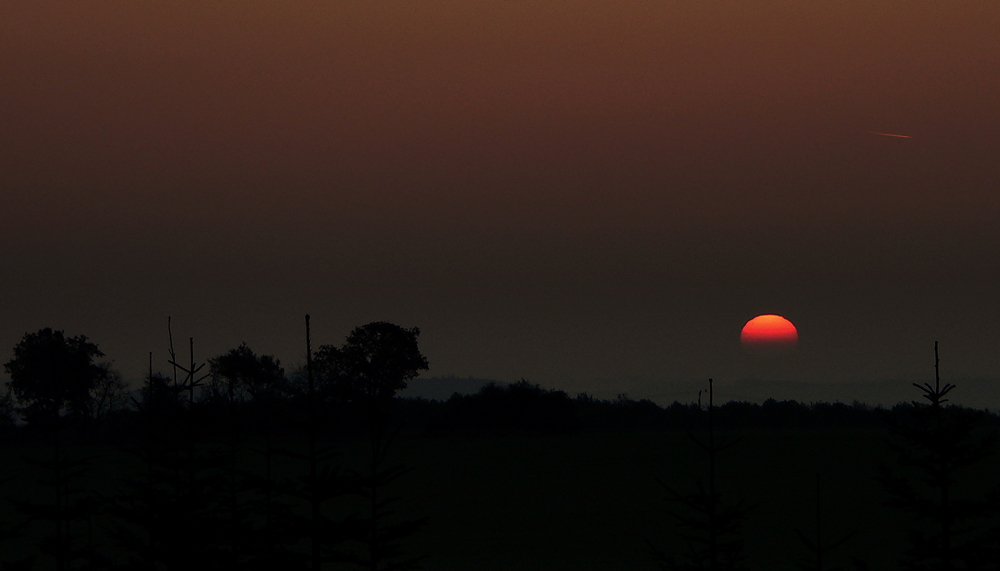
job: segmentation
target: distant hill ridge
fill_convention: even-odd
[[[442,401],[449,399],[455,393],[462,395],[475,394],[483,387],[491,383],[505,386],[509,384],[490,379],[483,379],[471,377],[442,376],[440,377],[419,377],[408,382],[407,388],[399,393],[400,398],[421,398]]]

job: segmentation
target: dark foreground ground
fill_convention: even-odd
[[[707,460],[682,431],[612,431],[555,435],[403,437],[395,446],[393,457],[412,469],[394,485],[400,517],[429,517],[426,527],[407,544],[410,551],[428,556],[423,565],[428,570],[516,570],[655,569],[646,539],[667,549],[682,551],[659,478],[681,490],[691,490],[707,470]],[[850,555],[866,559],[873,569],[892,569],[904,546],[905,517],[881,505],[884,498],[875,476],[885,453],[884,432],[878,429],[753,429],[720,433],[742,440],[719,457],[720,484],[727,500],[744,500],[753,507],[744,526],[747,562],[752,569],[793,569],[804,552],[794,532],[795,527],[811,535],[814,526],[814,484],[817,471],[823,475],[825,526],[831,537],[855,531],[859,533],[832,557],[831,564],[848,564]],[[82,487],[111,492],[119,479],[138,468],[134,460],[111,445],[73,449],[70,454],[92,454],[99,457]],[[6,495],[24,497],[39,493],[33,474],[19,458],[38,452],[18,445],[0,450]],[[1000,464],[993,458],[968,477],[976,486],[992,483],[1000,472]],[[343,464],[360,464],[365,450],[362,441],[341,442]],[[10,548],[9,554],[29,548],[38,534],[32,533]],[[281,470],[293,474],[298,467],[285,463]],[[241,461],[254,461],[248,454]]]
[[[584,395],[575,398],[525,385],[513,385],[443,402],[398,400],[392,418],[406,427],[390,452],[389,464],[404,464],[409,470],[388,489],[397,496],[396,519],[427,518],[426,525],[404,543],[407,554],[427,556],[422,568],[441,570],[656,570],[650,543],[682,558],[687,551],[670,510],[678,510],[658,480],[685,494],[708,476],[708,456],[689,439],[689,433],[706,439],[708,411],[693,404],[659,407],[647,401],[598,401]],[[888,411],[857,405],[812,405],[771,401],[762,404],[730,403],[715,408],[716,439],[736,442],[717,457],[718,484],[723,504],[742,503],[750,508],[742,527],[747,569],[792,570],[807,553],[794,530],[813,536],[816,523],[816,474],[822,475],[823,527],[827,544],[855,532],[843,547],[826,557],[824,568],[851,567],[852,557],[865,560],[870,569],[893,570],[907,546],[906,532],[915,524],[909,516],[883,505],[887,497],[877,478],[880,465],[896,466],[887,446],[887,418],[904,418],[912,406],[906,405]],[[141,442],[142,416],[128,411],[63,448],[69,458],[93,457],[90,471],[73,484],[89,496],[112,498],[143,470],[139,459],[124,450]],[[7,434],[0,447],[0,498],[51,502],[51,491],[36,483],[47,476],[24,458],[47,458],[51,451],[20,428]],[[369,448],[361,424],[327,424],[322,440],[339,452],[334,463],[363,472]],[[962,473],[954,497],[978,497],[998,483],[1000,460],[995,453]],[[226,422],[209,403],[202,405],[198,444],[204,451],[226,449]],[[238,469],[261,473],[260,426],[250,423],[239,432]],[[34,552],[52,524],[35,521],[23,537],[0,544],[0,560]],[[98,514],[87,528],[76,530],[112,558],[121,555],[109,537],[110,517]],[[275,480],[284,482],[307,472],[303,462],[285,457],[276,465]],[[276,438],[282,448],[303,452],[305,440],[298,428],[279,428]],[[978,418],[980,436],[992,432],[1000,422],[995,414],[967,411]],[[0,526],[25,520],[7,502],[0,503]],[[363,511],[358,499],[346,498],[335,502],[337,512]],[[303,412],[292,403],[283,414],[284,426],[292,427]],[[50,569],[52,560],[41,557],[33,568]]]

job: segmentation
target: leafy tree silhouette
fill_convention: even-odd
[[[988,535],[977,525],[986,517],[997,513],[1000,496],[995,488],[983,499],[959,497],[957,493],[961,474],[991,453],[996,441],[995,432],[979,438],[974,433],[976,420],[968,411],[954,407],[944,407],[945,396],[956,387],[952,384],[941,385],[937,342],[935,342],[935,385],[914,383],[928,403],[913,402],[912,407],[903,418],[887,416],[892,436],[888,446],[895,459],[896,466],[906,471],[895,470],[887,465],[881,465],[879,478],[890,498],[886,504],[911,514],[915,523],[925,525],[909,530],[910,547],[900,563],[903,569],[917,571],[985,568],[989,557]]]
[[[716,456],[733,445],[738,441],[716,442],[713,412],[714,408],[714,397],[713,380],[709,378],[708,441],[704,442],[688,431],[689,438],[707,454],[709,463],[707,484],[699,478],[696,492],[682,494],[662,481],[658,480],[667,492],[669,501],[679,504],[684,510],[669,512],[679,526],[681,539],[687,543],[689,561],[680,562],[646,539],[653,552],[654,558],[662,569],[670,571],[682,571],[707,569],[713,571],[743,569],[743,563],[741,525],[749,510],[740,502],[733,504],[723,504],[716,480]]]
[[[11,379],[8,383],[18,401],[25,404],[23,411],[28,422],[38,420],[52,427],[52,422],[66,412],[71,416],[82,417],[88,415],[92,390],[98,381],[108,375],[108,368],[95,363],[95,359],[104,356],[96,344],[89,342],[85,336],[66,337],[63,331],[44,328],[35,333],[27,333],[14,349],[14,358],[3,365]]]
[[[69,458],[63,449],[61,433],[67,422],[80,422],[88,415],[92,389],[97,381],[108,374],[108,368],[95,363],[93,359],[104,356],[96,344],[89,342],[85,336],[66,337],[63,331],[44,328],[35,333],[27,333],[14,349],[14,358],[3,365],[11,378],[8,385],[19,401],[26,404],[23,410],[30,425],[46,434],[51,456],[47,458],[24,457],[26,462],[44,471],[48,475],[37,482],[52,492],[52,503],[39,503],[24,499],[13,499],[12,504],[30,520],[52,523],[52,533],[41,540],[40,553],[52,557],[57,571],[68,570],[87,559],[91,564],[98,558],[91,545],[81,545],[79,537],[74,534],[74,522],[85,522],[89,526],[97,509],[97,500],[76,487],[80,477],[89,470],[90,458]]]
[[[226,353],[208,360],[213,381],[221,381],[227,393],[232,395],[233,402],[244,403],[253,400],[257,401],[268,398],[279,398],[284,392],[284,371],[279,360],[269,355],[258,355],[243,342],[239,347],[232,349]]]
[[[363,519],[366,531],[362,539],[368,551],[357,559],[359,565],[372,571],[385,571],[415,568],[423,557],[404,557],[399,541],[413,534],[425,523],[424,519],[388,523],[394,513],[389,507],[397,501],[398,497],[383,497],[384,490],[407,471],[405,465],[386,466],[391,445],[399,433],[401,426],[392,427],[390,408],[393,397],[423,370],[428,370],[427,359],[420,353],[417,342],[419,328],[406,329],[388,322],[373,322],[353,330],[342,347],[324,346],[317,352],[317,358],[322,360],[324,372],[334,379],[333,384],[341,386],[335,392],[363,408],[369,433],[370,453],[367,473],[360,475],[361,486],[358,492],[369,504],[367,517]]]
[[[840,571],[839,567],[832,568],[824,567],[825,557],[832,551],[842,546],[857,533],[853,532],[830,544],[824,544],[821,492],[821,475],[816,473],[816,514],[815,535],[811,540],[800,529],[795,529],[795,533],[812,556],[812,558],[801,558],[798,567],[804,571]]]
[[[244,343],[237,348],[209,360],[214,385],[225,385],[229,432],[226,472],[226,509],[230,518],[227,543],[232,556],[232,565],[268,568],[287,563],[285,553],[286,544],[290,539],[287,528],[278,522],[288,520],[278,516],[287,515],[288,505],[277,502],[277,488],[273,477],[274,449],[272,441],[272,419],[277,401],[285,390],[284,373],[279,360],[269,355],[257,355]],[[264,449],[256,451],[263,455],[264,472],[262,477],[253,471],[238,469],[236,461],[242,442],[240,435],[245,427],[239,413],[248,403],[256,406],[251,412],[259,412],[263,425]],[[254,491],[261,495],[260,501],[240,501],[240,493]],[[263,525],[256,529],[251,526],[250,516],[259,515]]]

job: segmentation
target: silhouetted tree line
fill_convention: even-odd
[[[523,380],[506,386],[490,383],[475,394],[467,395],[456,394],[446,401],[438,402],[419,399],[397,399],[396,407],[400,415],[410,419],[411,427],[424,427],[429,434],[463,433],[484,434],[548,433],[553,434],[586,431],[682,430],[708,429],[709,423],[706,407],[693,403],[678,403],[661,406],[647,399],[633,400],[623,394],[614,399],[599,399],[584,393],[573,398],[562,391],[545,389]],[[762,403],[731,401],[714,407],[714,425],[721,429],[858,428],[887,428],[887,421],[896,422],[911,416],[916,406],[912,403],[900,403],[890,408],[876,407],[861,403],[800,403],[793,400],[779,401],[769,399]],[[1000,415],[994,412],[957,407],[947,407],[961,411],[983,427],[1000,427]]]
[[[426,428],[431,433],[436,434],[469,432],[477,434],[556,433],[571,433],[579,430],[579,421],[572,401],[565,392],[545,390],[522,379],[518,382],[505,386],[492,383],[485,386],[476,394],[466,396],[455,394],[441,406],[434,417],[430,418]]]
[[[387,491],[407,469],[391,461],[389,453],[399,429],[391,408],[393,396],[428,365],[416,346],[419,331],[379,321],[354,329],[342,346],[324,345],[313,353],[306,316],[307,367],[303,375],[287,377],[278,360],[242,346],[200,363],[195,359],[194,340],[189,338],[187,361],[175,352],[170,328],[169,375],[154,372],[152,354],[145,384],[129,398],[108,364],[97,360],[105,355],[84,336],[72,337],[48,328],[25,335],[4,367],[11,379],[0,410],[7,415],[1,427],[9,440],[33,444],[22,461],[39,475],[36,483],[46,492],[33,498],[8,497],[21,519],[0,524],[0,542],[22,541],[28,531],[41,538],[34,553],[19,559],[6,557],[0,544],[0,569],[31,569],[37,560],[56,569],[297,569],[356,568],[377,571],[415,569],[423,555],[407,553],[401,542],[421,528],[425,520],[400,520],[391,509],[397,498]],[[122,474],[112,494],[86,490],[81,483],[96,459],[69,444],[115,441],[126,448],[135,473]],[[352,428],[360,420],[371,451],[363,465],[343,465],[337,445],[346,418]],[[286,472],[280,478],[274,469],[279,462]]]
[[[395,397],[384,403],[385,411],[408,431],[437,435],[453,433],[484,434],[554,434],[587,431],[674,430],[706,429],[708,424],[704,405],[675,402],[664,407],[648,399],[632,399],[623,394],[614,399],[599,399],[583,392],[572,398],[564,391],[546,389],[523,380],[509,385],[490,383],[471,395],[456,394],[444,401]],[[231,401],[222,371],[214,364],[212,379],[194,396],[195,412],[191,415],[199,433],[217,436],[227,432],[231,413],[239,416],[241,433],[250,440],[268,434],[289,437],[299,434],[301,427],[289,419],[304,418],[310,406],[302,371],[260,373],[273,376],[268,382],[266,395],[252,384],[260,381],[242,379],[236,371]],[[721,429],[858,428],[884,429],[913,416],[918,406],[909,401],[889,407],[873,406],[863,403],[801,403],[794,400],[767,400],[762,403],[731,401],[715,406],[715,425]],[[320,431],[329,438],[367,435],[367,412],[348,395],[349,389],[335,380],[336,374],[322,369],[328,366],[318,362],[315,403]],[[76,440],[101,441],[135,439],[142,422],[140,410],[125,397],[96,417],[75,418]],[[30,425],[18,425],[19,414],[12,393],[0,399],[0,439],[23,440],[34,435]],[[982,427],[1000,427],[999,412],[949,405],[944,408],[959,411]],[[230,352],[229,359],[248,352],[255,358],[270,359],[272,370],[276,363],[272,356],[255,356],[245,344]],[[170,378],[165,376],[156,390],[166,393],[172,391]],[[177,403],[177,414],[188,414],[190,406]]]
[[[994,570],[1000,568],[1000,487],[990,478],[985,487],[969,487],[978,463],[995,452],[998,436],[987,425],[997,426],[995,415],[958,407],[945,407],[946,397],[956,386],[940,382],[938,348],[935,342],[935,383],[914,384],[926,402],[916,401],[889,409],[877,409],[873,411],[889,429],[889,448],[893,461],[881,463],[879,480],[888,497],[884,505],[909,514],[908,545],[898,563],[902,571]],[[707,478],[698,477],[693,492],[683,493],[663,483],[671,509],[667,512],[677,525],[677,535],[687,548],[680,553],[666,551],[647,538],[654,559],[664,571],[729,570],[749,569],[743,553],[742,527],[751,514],[743,500],[725,500],[716,483],[719,453],[739,442],[720,443],[715,436],[716,417],[710,378],[706,441],[688,432],[693,442],[707,454]],[[856,530],[832,539],[824,528],[821,475],[817,473],[813,533],[808,535],[798,528],[794,529],[807,554],[799,559],[799,568],[805,571],[840,570],[830,560],[843,562],[849,558],[844,552]],[[801,406],[770,402],[770,409],[784,411],[801,424]],[[861,558],[849,557],[854,570],[868,571],[869,565]]]
[[[939,383],[918,385],[923,400],[884,408],[855,403],[737,402],[716,405],[710,381],[707,405],[674,403],[666,407],[621,395],[611,401],[546,389],[523,380],[509,385],[490,384],[471,396],[456,394],[444,402],[395,397],[428,364],[417,348],[418,331],[380,322],[356,328],[341,346],[323,345],[313,350],[306,316],[306,368],[287,375],[278,358],[257,354],[245,344],[199,363],[191,338],[185,360],[175,351],[171,331],[167,374],[154,371],[152,353],[144,386],[130,393],[97,346],[83,336],[72,337],[48,328],[25,335],[4,367],[11,379],[0,402],[0,431],[6,441],[33,444],[22,462],[36,473],[41,496],[7,498],[19,516],[0,524],[0,569],[31,569],[39,562],[57,569],[301,569],[354,568],[382,571],[418,568],[424,554],[408,552],[404,544],[426,521],[398,519],[391,487],[408,470],[390,460],[390,451],[402,429],[430,435],[482,435],[565,434],[583,431],[684,430],[704,453],[705,467],[690,489],[663,486],[685,553],[667,552],[658,541],[648,540],[655,561],[666,570],[745,569],[742,529],[752,514],[742,499],[729,497],[718,485],[717,472],[726,470],[725,450],[740,443],[718,438],[718,429],[883,428],[894,457],[880,467],[880,480],[889,496],[888,506],[911,515],[910,545],[899,564],[909,570],[996,569],[1000,563],[1000,488],[991,487],[976,498],[958,492],[969,471],[994,451],[1000,418],[994,413],[946,405],[952,385]],[[821,475],[816,475],[814,524],[794,528],[805,549],[799,568],[832,571],[831,561],[849,559],[851,530],[824,530]],[[130,454],[133,473],[122,474],[113,493],[98,494],[80,485],[96,460],[76,445],[115,442]],[[347,440],[365,443],[368,452],[364,463],[345,464],[338,448]],[[3,546],[23,541],[27,532],[40,539],[35,552],[10,558]],[[867,570],[866,562],[854,558],[853,567]]]

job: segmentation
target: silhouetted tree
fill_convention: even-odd
[[[223,471],[227,458],[212,451],[208,439],[194,437],[191,417],[200,411],[190,408],[188,386],[154,372],[150,353],[149,373],[140,398],[132,401],[142,419],[141,439],[130,451],[140,461],[141,469],[130,477],[121,478],[116,494],[106,500],[107,511],[114,518],[110,534],[117,541],[122,560],[116,569],[231,569],[233,560],[229,542],[227,504],[222,498],[226,489]]]
[[[180,365],[173,350],[171,345],[169,364],[187,375],[181,379],[169,379],[153,372],[151,359],[146,386],[142,393],[142,401],[134,401],[143,420],[143,439],[135,451],[142,463],[141,473],[121,483],[119,494],[108,501],[109,511],[117,520],[114,536],[129,554],[125,567],[139,569],[228,568],[233,560],[225,531],[231,519],[225,511],[227,505],[221,500],[226,490],[224,475],[227,458],[215,450],[210,439],[215,425],[215,419],[204,418],[206,410],[195,401],[192,387],[199,384],[201,379],[196,376],[205,365],[195,363],[193,339],[189,341],[190,356],[188,365]]]
[[[795,532],[802,543],[811,554],[812,558],[801,558],[798,567],[804,571],[840,571],[839,567],[824,567],[824,563],[828,561],[827,555],[832,551],[843,545],[857,533],[855,531],[832,543],[826,543],[823,533],[822,503],[821,494],[821,479],[820,474],[816,473],[816,512],[815,535],[811,538],[797,528]]]
[[[688,561],[680,561],[646,540],[653,550],[654,558],[663,570],[682,571],[707,569],[713,571],[743,569],[743,544],[741,525],[748,511],[741,502],[733,504],[724,504],[716,480],[716,462],[718,453],[732,446],[736,441],[716,442],[713,413],[714,405],[713,381],[709,378],[708,441],[704,442],[688,432],[692,441],[708,455],[708,481],[697,480],[697,492],[682,494],[662,481],[658,480],[667,492],[670,501],[680,505],[682,510],[668,512],[675,518],[680,529],[680,536],[688,548]]]
[[[357,488],[356,478],[350,477],[340,464],[335,464],[334,460],[339,454],[333,447],[319,445],[319,398],[314,368],[309,315],[306,315],[306,378],[305,395],[307,414],[306,428],[307,450],[303,453],[287,450],[281,452],[287,456],[301,460],[306,464],[307,473],[281,486],[281,492],[304,503],[307,510],[305,514],[293,514],[290,522],[294,537],[305,542],[308,550],[304,552],[293,552],[288,555],[304,563],[313,571],[320,571],[329,563],[342,563],[351,559],[349,555],[343,548],[345,542],[359,535],[356,518],[352,514],[342,519],[332,516],[330,507],[333,501],[348,496]]]
[[[366,405],[382,407],[393,398],[398,391],[406,388],[408,381],[416,377],[420,371],[428,369],[427,359],[419,352],[417,341],[420,331],[416,327],[408,329],[386,322],[373,322],[353,330],[340,350],[338,360],[351,388],[349,392],[355,399],[361,398]]]
[[[111,369],[109,362],[100,365],[104,370],[104,374],[98,377],[91,391],[90,406],[89,414],[92,419],[100,419],[111,413],[122,410],[129,403],[128,386],[119,372]]]
[[[60,434],[65,420],[79,420],[86,417],[90,411],[91,392],[97,382],[108,374],[109,367],[94,362],[95,358],[104,356],[96,344],[89,342],[85,336],[66,337],[63,332],[45,328],[35,333],[27,333],[14,349],[14,358],[3,366],[12,379],[8,384],[20,403],[25,403],[23,410],[28,422],[48,434],[49,452],[48,458],[26,457],[25,461],[47,474],[36,482],[51,492],[51,503],[41,503],[22,498],[11,500],[17,510],[34,522],[49,522],[52,526],[51,533],[41,539],[40,552],[53,558],[57,571],[66,570],[85,560],[92,564],[96,556],[91,544],[83,545],[74,530],[74,523],[85,522],[89,526],[98,506],[95,500],[76,487],[77,480],[89,470],[90,458],[69,458],[63,449]]]
[[[453,395],[444,405],[438,422],[430,428],[435,432],[470,432],[483,434],[520,432],[571,433],[580,429],[575,407],[584,410],[584,414],[602,405],[585,395],[578,397],[577,407],[564,391],[550,390],[523,380],[504,386],[491,383],[481,388],[478,393],[471,395]]]
[[[399,498],[383,496],[384,490],[406,471],[405,466],[386,466],[390,446],[399,432],[399,426],[392,428],[388,408],[396,393],[428,366],[426,358],[420,353],[417,342],[419,328],[406,329],[388,322],[373,322],[353,330],[342,347],[323,346],[317,353],[317,360],[323,359],[323,369],[344,388],[335,392],[363,408],[368,425],[370,448],[368,471],[361,478],[360,495],[369,503],[363,540],[368,550],[357,563],[370,571],[384,571],[415,568],[421,557],[404,557],[398,542],[423,526],[424,520],[390,522],[394,512],[389,508]]]
[[[918,527],[909,530],[910,547],[901,562],[902,569],[918,571],[949,571],[955,569],[978,569],[987,567],[989,537],[980,526],[984,518],[997,513],[999,496],[995,487],[983,500],[959,496],[960,478],[965,471],[990,454],[996,442],[995,432],[979,438],[975,433],[975,418],[963,409],[942,406],[949,399],[943,398],[956,387],[949,383],[941,386],[939,370],[938,345],[935,341],[935,385],[914,383],[928,403],[913,402],[909,414],[902,418],[887,416],[893,437],[888,444],[898,469],[885,465],[880,466],[880,479],[890,497],[886,504],[911,514]]]
[[[278,359],[269,355],[258,355],[243,342],[238,348],[233,349],[222,355],[208,360],[214,384],[218,384],[227,394],[231,392],[233,400],[237,402],[244,402],[256,399],[278,398],[285,393],[284,371]]]
[[[24,403],[24,413],[28,422],[52,422],[65,412],[76,417],[86,416],[90,410],[91,393],[98,381],[108,375],[108,367],[95,363],[94,359],[104,356],[96,344],[89,342],[85,336],[66,337],[63,331],[44,328],[35,333],[26,333],[14,350],[14,358],[3,365],[11,379],[8,384],[19,402]]]
[[[165,457],[172,464],[174,480],[166,480],[170,490],[169,518],[180,531],[176,537],[174,550],[168,552],[174,567],[183,567],[195,564],[205,567],[215,566],[224,567],[232,563],[232,553],[226,553],[225,538],[220,532],[232,520],[220,508],[220,496],[224,495],[226,483],[223,475],[228,463],[224,455],[217,454],[209,445],[212,434],[208,429],[215,427],[216,417],[208,407],[199,407],[195,399],[195,391],[211,374],[202,372],[207,362],[198,363],[194,356],[194,339],[189,337],[189,359],[185,365],[180,364],[174,350],[168,321],[168,336],[170,344],[170,359],[167,363],[174,367],[174,375],[179,369],[185,376],[173,389],[180,394],[187,393],[186,411],[175,418],[177,428],[173,431],[175,454]]]
[[[257,356],[244,342],[237,348],[209,360],[213,391],[224,389],[228,419],[228,443],[226,473],[225,508],[229,516],[228,546],[233,566],[243,566],[243,559],[249,560],[251,551],[256,564],[267,562],[270,566],[279,562],[281,543],[287,537],[277,529],[277,517],[276,488],[272,473],[273,455],[271,428],[273,411],[277,399],[284,390],[284,372],[278,360],[268,355]],[[251,471],[237,469],[237,457],[242,444],[240,415],[248,402],[258,408],[263,422],[264,442],[262,453],[264,461],[264,473],[261,478]],[[260,530],[253,529],[248,518],[256,502],[240,500],[240,493],[256,489],[263,497],[259,507],[263,521]]]

